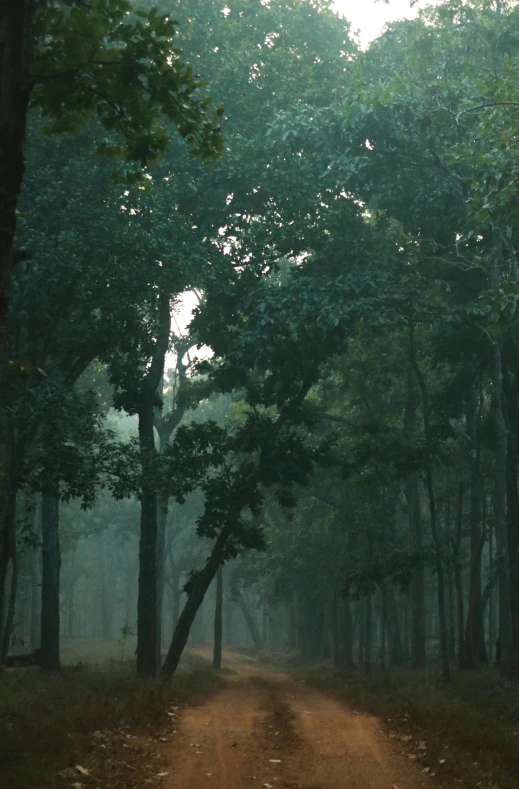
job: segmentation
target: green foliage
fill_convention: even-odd
[[[31,70],[34,86],[32,100],[49,120],[47,131],[62,134],[78,133],[94,116],[99,119],[105,131],[104,138],[97,140],[97,152],[114,156],[144,168],[164,152],[170,141],[170,125],[176,127],[193,154],[204,157],[214,156],[222,151],[220,120],[223,108],[211,109],[209,98],[199,94],[205,85],[180,58],[181,52],[174,44],[178,24],[152,7],[149,11],[137,10],[129,0],[97,0],[89,4],[76,0],[59,0],[38,5],[34,28],[37,43]]]

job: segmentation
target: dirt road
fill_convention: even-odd
[[[416,789],[422,786],[432,786],[431,778],[424,778],[417,767],[403,756],[394,752],[388,740],[382,733],[377,719],[359,714],[304,683],[282,673],[227,655],[225,663],[234,672],[226,677],[226,687],[217,695],[201,706],[186,710],[173,740],[173,750],[168,753],[169,771],[162,786],[168,789],[281,789]]]

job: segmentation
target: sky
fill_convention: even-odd
[[[418,5],[425,5],[425,3],[416,4],[414,8],[410,8],[410,0],[390,0],[388,5],[382,0],[378,2],[374,0],[335,0],[335,6],[352,24],[352,30],[359,29],[361,42],[364,46],[381,33],[385,23],[405,18],[413,18],[417,12]]]

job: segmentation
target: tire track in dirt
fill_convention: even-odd
[[[201,706],[188,709],[183,714],[172,748],[167,746],[168,773],[162,786],[166,789],[322,789],[415,789],[432,785],[431,779],[421,775],[417,767],[400,754],[393,751],[376,718],[358,714],[314,688],[287,675],[226,654],[226,665],[232,669],[221,692]]]

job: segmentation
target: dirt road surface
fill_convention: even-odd
[[[168,744],[168,774],[161,785],[166,789],[415,789],[434,785],[431,779],[420,774],[419,768],[402,755],[394,752],[377,719],[358,713],[303,682],[282,673],[228,654],[224,664],[234,672],[226,676],[226,687],[203,705],[186,710],[175,734]]]

